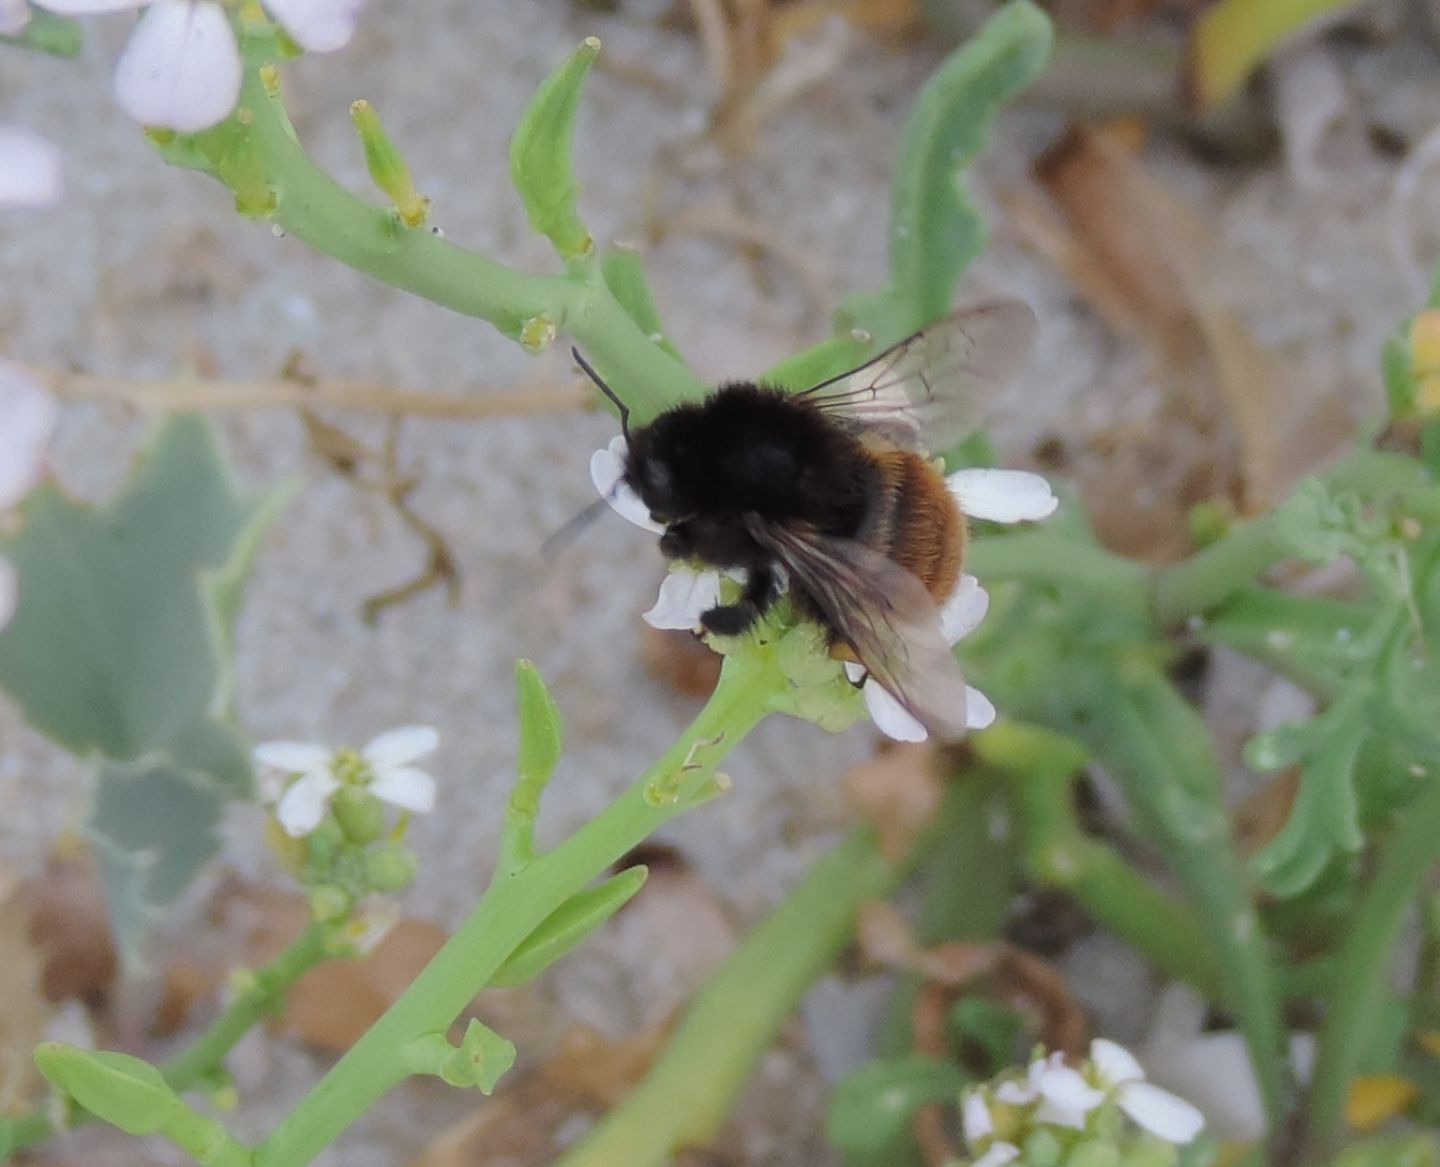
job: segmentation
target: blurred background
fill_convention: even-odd
[[[397,724],[439,727],[440,810],[411,828],[423,865],[385,967],[343,970],[299,998],[278,1029],[248,1037],[234,1059],[242,1135],[265,1130],[401,986],[485,886],[514,759],[513,660],[533,658],[566,717],[567,752],[546,799],[542,840],[583,823],[668,746],[693,714],[713,674],[707,651],[641,624],[664,568],[650,536],[608,515],[554,557],[540,543],[592,500],[587,459],[616,432],[612,418],[589,409],[564,345],[532,358],[488,327],[385,287],[234,213],[230,195],[203,175],[165,168],[112,100],[111,75],[130,17],[88,21],[89,44],[76,62],[8,52],[0,60],[0,120],[46,134],[64,149],[67,195],[56,209],[0,215],[0,352],[35,367],[66,403],[51,462],[67,492],[102,501],[118,487],[156,407],[201,409],[216,418],[245,485],[304,484],[266,537],[237,634],[240,711],[252,738],[359,744]],[[1218,496],[1240,513],[1270,505],[1379,410],[1382,341],[1423,302],[1440,244],[1440,9],[1427,0],[1337,5],[1272,53],[1229,95],[1195,63],[1204,0],[1056,0],[1057,50],[1050,69],[999,122],[969,180],[992,233],[960,299],[1021,296],[1042,322],[1034,362],[989,415],[1002,460],[1075,483],[1107,544],[1158,561],[1184,552],[1188,508]],[[605,44],[583,100],[575,144],[582,212],[596,238],[639,246],[669,335],[707,380],[747,377],[826,335],[835,304],[883,277],[890,174],[904,114],[928,73],[992,8],[979,0],[684,0],[375,3],[346,51],[303,59],[285,72],[290,114],[310,155],[352,191],[370,190],[347,106],[363,96],[379,110],[449,239],[524,270],[554,270],[549,245],[531,234],[508,179],[507,139],[533,88],[588,34]],[[838,777],[876,749],[868,725],[835,737],[800,722],[772,720],[728,760],[732,792],[665,831],[662,875],[622,917],[536,985],[483,997],[478,1012],[521,1047],[521,1092],[486,1109],[438,1084],[409,1083],[369,1114],[322,1161],[347,1164],[546,1163],[644,1064],[675,1007],[851,819]],[[223,860],[161,926],[145,977],[118,979],[79,836],[91,790],[87,768],[31,732],[0,702],[0,945],[47,934],[47,1000],[0,991],[0,1065],[23,1066],[35,1026],[102,1024],[104,1044],[153,1051],[213,1008],[226,968],[255,960],[298,909],[276,882],[257,807],[230,808]],[[831,1163],[821,1135],[825,1078],[859,1060],[878,995],[867,981],[831,979],[768,1056],[713,1163]],[[1049,939],[1082,1002],[1121,1038],[1144,1029],[1145,967],[1081,923]],[[1266,698],[1262,671],[1217,653],[1206,700],[1233,763]],[[97,1129],[46,1148],[38,1162],[134,1163],[135,1145]]]

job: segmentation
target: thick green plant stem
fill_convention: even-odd
[[[728,656],[716,691],[694,722],[657,763],[603,811],[560,844],[514,872],[499,872],[472,913],[399,999],[332,1068],[255,1151],[256,1167],[300,1167],[312,1159],[373,1103],[407,1075],[403,1052],[418,1038],[444,1031],[537,925],[670,818],[716,793],[714,766],[765,716],[772,698],[784,683],[772,656],[756,653]]]
[[[248,123],[229,123],[208,133],[235,139],[228,150],[204,136],[159,147],[168,161],[208,171],[242,198],[264,189],[273,195],[273,205],[259,212],[290,234],[362,273],[461,313],[485,319],[509,337],[518,338],[533,321],[544,320],[576,339],[596,366],[616,377],[637,423],[681,399],[700,396],[706,387],[682,363],[647,337],[606,286],[597,265],[555,276],[522,273],[456,245],[429,230],[405,228],[393,209],[375,206],[348,192],[311,161],[296,137],[278,93],[268,93],[257,69],[247,69],[240,102]]]
[[[1243,863],[1233,846],[1222,796],[1219,769],[1204,722],[1156,669],[1138,660],[1128,665],[1113,687],[1080,697],[1079,714],[1066,730],[1087,743],[1098,763],[1114,776],[1145,833],[1159,846],[1195,910],[1219,964],[1221,997],[1233,1012],[1245,1037],[1271,1131],[1279,1130],[1288,1110],[1291,1094],[1277,985],[1261,926],[1253,906]],[[1094,684],[1089,674],[1069,679],[1071,685]]]
[[[975,740],[982,758],[1005,769],[1025,870],[1038,885],[1062,889],[1075,898],[1096,920],[1144,955],[1159,970],[1198,989],[1211,1000],[1222,1001],[1222,971],[1195,911],[1155,887],[1108,845],[1083,833],[1075,815],[1072,786],[1085,757],[1072,743],[1041,730],[1004,721]]]
[[[660,1167],[685,1148],[704,1147],[717,1134],[754,1066],[814,979],[829,966],[852,935],[858,909],[867,901],[888,894],[898,877],[898,869],[881,855],[871,831],[857,831],[820,859],[796,889],[726,960],[693,1004],[663,1053],[640,1084],[589,1136],[557,1162],[556,1167]]]
[[[1349,919],[1349,928],[1339,948],[1327,1003],[1327,1018],[1320,1037],[1307,1107],[1307,1138],[1311,1161],[1322,1161],[1325,1154],[1332,1152],[1341,1128],[1346,1098],[1366,1040],[1373,1028],[1406,915],[1429,872],[1440,860],[1440,782],[1430,776],[1427,788],[1401,816],[1398,828],[1385,847],[1374,876]]]
[[[191,1045],[159,1066],[163,1078],[178,1093],[191,1089],[222,1070],[225,1059],[242,1038],[267,1015],[281,1007],[291,986],[313,967],[333,957],[331,942],[336,932],[336,925],[311,922],[303,932],[264,967],[254,972],[246,986]],[[39,1110],[15,1120],[11,1132],[11,1145],[15,1150],[59,1134],[48,1111]],[[67,1127],[92,1120],[84,1111],[68,1115]]]

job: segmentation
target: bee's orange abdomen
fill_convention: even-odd
[[[876,462],[882,472],[884,497],[876,507],[864,539],[917,576],[940,605],[952,595],[960,577],[966,538],[966,522],[942,475],[926,458],[909,450],[890,449],[876,455]]]

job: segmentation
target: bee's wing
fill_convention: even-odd
[[[795,394],[842,423],[864,429],[875,429],[908,448],[947,449],[964,439],[974,429],[981,410],[1015,377],[1029,354],[1036,330],[1036,318],[1028,305],[1019,300],[998,300],[962,309],[924,328],[855,369]]]
[[[807,593],[871,675],[938,739],[958,740],[966,731],[966,688],[963,675],[942,630],[939,608],[918,577],[878,551],[858,541],[823,535],[768,521],[753,515],[747,517],[748,532],[785,567],[794,584]]]

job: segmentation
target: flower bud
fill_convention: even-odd
[[[332,813],[348,841],[355,846],[366,846],[379,838],[385,829],[385,813],[380,801],[377,797],[361,787],[347,786],[337,791],[332,802]]]

